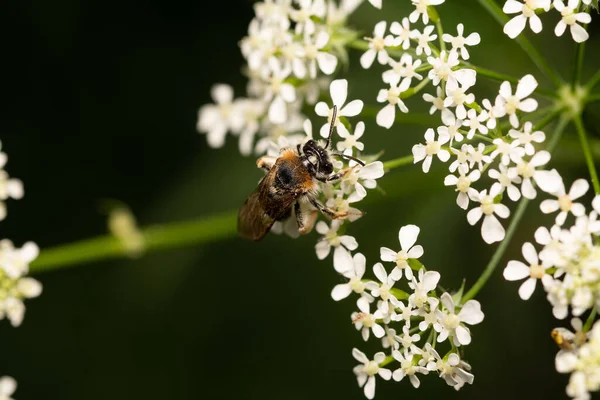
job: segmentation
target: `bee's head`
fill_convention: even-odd
[[[332,174],[333,170],[333,166],[328,151],[311,139],[306,142],[302,148],[304,161],[310,173],[318,179],[325,178]]]

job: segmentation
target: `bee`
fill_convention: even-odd
[[[263,156],[257,160],[257,166],[267,172],[254,191],[247,199],[239,211],[237,220],[238,234],[242,237],[257,241],[263,238],[269,231],[275,222],[288,219],[294,209],[298,230],[302,235],[311,231],[318,215],[317,210],[332,219],[343,219],[348,217],[348,213],[334,210],[321,204],[316,197],[319,191],[318,182],[331,183],[345,176],[352,168],[347,168],[334,174],[331,156],[341,157],[353,160],[359,165],[364,166],[364,162],[354,157],[343,154],[329,152],[338,107],[334,106],[327,141],[324,147],[311,139],[303,145],[298,144],[295,149],[291,148],[283,149],[278,157]],[[301,203],[309,203],[316,209],[308,215],[301,210]]]

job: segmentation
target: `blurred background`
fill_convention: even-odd
[[[245,79],[240,72],[243,62],[237,43],[245,34],[253,14],[252,1],[130,0],[94,2],[79,0],[6,1],[0,4],[1,93],[0,140],[9,157],[7,172],[25,182],[26,196],[20,201],[10,201],[2,233],[19,245],[31,239],[44,248],[106,233],[106,217],[98,207],[102,198],[119,199],[130,206],[142,226],[194,219],[238,209],[263,173],[254,167],[255,158],[239,156],[236,138],[228,137],[225,148],[212,150],[195,128],[198,107],[210,101],[210,86],[219,81],[233,85],[237,97],[245,95]],[[6,320],[0,321],[0,375],[12,375],[19,383],[16,399],[201,399],[364,399],[353,375],[351,349],[356,346],[371,356],[380,343],[364,343],[350,322],[354,301],[333,302],[329,291],[343,279],[332,269],[331,260],[317,261],[314,250],[317,234],[295,240],[271,234],[257,244],[233,238],[204,246],[194,246],[155,253],[133,260],[103,261],[35,276],[45,285],[42,297],[29,301],[23,326],[15,330]],[[557,349],[549,333],[557,324],[541,290],[525,303],[516,295],[519,283],[505,282],[500,273],[508,260],[521,258],[520,245],[533,239],[534,229],[553,220],[537,211],[539,200],[533,202],[502,263],[478,297],[486,316],[484,322],[472,329],[473,341],[465,353],[475,375],[475,383],[457,393],[436,376],[424,377],[418,391],[408,383],[377,382],[376,398],[527,398],[533,394],[545,399],[562,399],[569,376],[556,373],[553,360]],[[442,273],[442,286],[457,290],[464,276],[468,287],[476,280],[497,246],[487,246],[455,203],[455,193],[442,185],[446,169],[436,163],[425,179],[419,165],[397,169],[379,181],[386,195],[373,190],[361,207],[369,214],[350,226],[370,266],[378,260],[379,246],[396,247],[398,228],[408,223],[420,225],[425,265]],[[471,51],[471,62],[519,77],[532,72],[543,86],[551,87],[518,46],[503,34],[499,25],[473,0],[449,0],[438,9],[447,32],[454,34],[457,22],[481,34],[482,44]],[[373,153],[384,150],[383,160],[408,155],[413,144],[421,141],[426,126],[397,125],[388,131],[367,120],[366,149]],[[531,40],[564,76],[570,77],[575,46],[567,33],[560,39],[552,34],[557,13],[544,17],[544,33]],[[552,164],[569,180],[588,175],[572,128],[568,129]],[[363,71],[358,64],[359,53],[351,52],[350,96],[373,106],[380,85],[377,70]],[[352,24],[368,33],[379,19],[399,20],[411,10],[410,2],[385,0],[383,14],[364,3],[351,19]],[[594,12],[583,77],[588,78],[599,66],[598,17]],[[499,83],[480,78],[476,94],[491,97],[498,90]],[[597,137],[595,114],[585,114],[587,128]],[[407,102],[412,111],[427,110],[419,97]]]

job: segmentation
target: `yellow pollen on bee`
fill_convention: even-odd
[[[530,268],[530,276],[533,278],[537,279],[541,279],[545,274],[545,269],[540,265],[531,265]]]

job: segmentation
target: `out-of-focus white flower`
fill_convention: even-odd
[[[408,81],[407,86],[410,87],[413,77],[421,81],[424,77],[415,71],[421,65],[422,61],[418,59],[413,60],[412,56],[406,53],[402,55],[399,61],[389,60],[389,64],[392,68],[382,73],[382,81],[389,84],[396,85],[403,78]]]
[[[431,108],[430,106],[429,114],[434,114],[437,110],[442,111],[448,109],[444,105],[444,101],[443,92],[441,86],[436,87],[436,94],[435,98],[433,95],[427,93],[423,94],[423,100],[432,104]]]
[[[17,383],[15,379],[9,376],[4,376],[0,378],[0,400],[13,400],[12,396],[16,390],[17,386]]]
[[[317,257],[321,260],[326,258],[329,254],[333,246],[334,250],[334,267],[337,272],[343,273],[350,270],[353,266],[352,262],[352,258],[349,252],[355,250],[359,245],[354,237],[347,235],[338,236],[338,231],[343,222],[340,219],[331,221],[331,228],[323,221],[319,221],[315,228],[319,234],[323,236],[315,246]]]
[[[402,46],[403,49],[406,50],[410,47],[410,40],[415,38],[414,32],[410,29],[410,26],[408,18],[403,18],[401,23],[394,21],[390,26],[390,32],[397,36],[394,41],[394,46]]]
[[[415,35],[417,40],[417,44],[416,53],[418,56],[424,53],[429,56],[431,53],[431,49],[429,43],[437,38],[437,35],[432,33],[435,27],[433,25],[429,25],[424,28],[422,34],[419,30],[415,30]]]
[[[305,59],[308,63],[308,70],[310,78],[315,79],[317,76],[317,66],[325,75],[331,75],[336,69],[338,62],[337,57],[330,52],[321,50],[328,44],[330,38],[327,32],[322,31],[317,34],[313,44],[312,38],[306,36],[302,47],[298,48],[297,55],[300,57]],[[294,58],[296,75],[300,78],[304,78],[306,71],[303,63],[299,58]]]
[[[232,124],[237,125],[231,120],[233,107],[233,90],[230,85],[222,84],[216,84],[211,89],[211,95],[216,104],[208,104],[201,107],[198,114],[197,130],[201,133],[205,133],[207,137],[207,141],[210,147],[217,148],[224,146],[226,132],[232,128]]]

